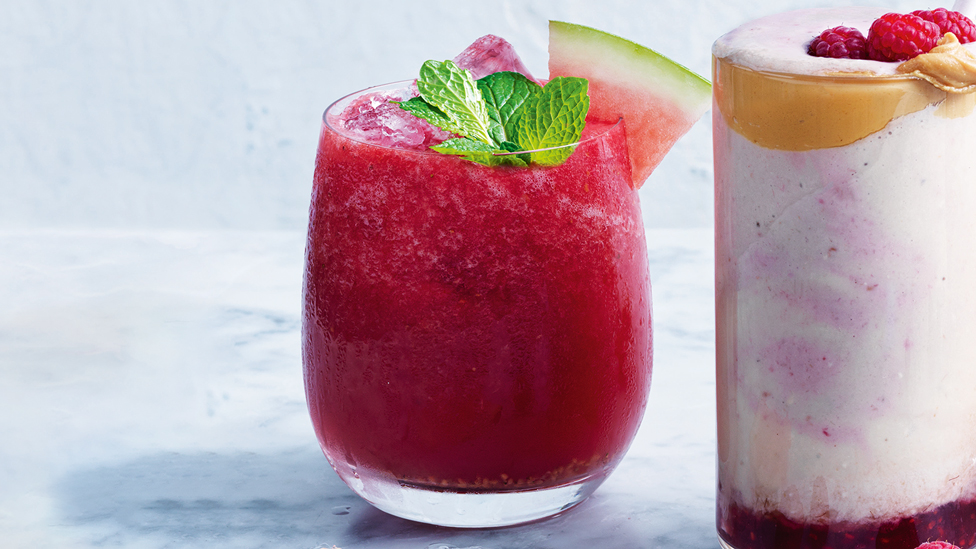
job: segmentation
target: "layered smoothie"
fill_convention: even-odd
[[[867,30],[883,10],[846,8],[794,12],[757,20],[721,37],[714,46],[714,127],[716,198],[716,270],[719,476],[718,527],[723,543],[735,548],[865,547],[912,548],[927,540],[945,540],[964,548],[976,545],[976,255],[972,243],[976,230],[976,97],[964,83],[939,83],[939,68],[912,73],[899,64],[859,59],[824,59],[807,55],[807,44],[824,29],[841,25]]]

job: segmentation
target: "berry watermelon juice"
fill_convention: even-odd
[[[935,86],[941,70],[908,75],[897,64],[863,59],[825,59],[808,55],[806,45],[823,30],[843,24],[865,30],[884,12],[870,7],[798,11],[750,22],[718,40],[714,48],[718,441],[718,530],[724,545],[738,549],[859,548],[913,549],[924,541],[942,540],[966,548],[976,545],[976,344],[976,257],[971,248],[976,231],[976,155],[976,93]]]
[[[551,514],[591,493],[622,458],[640,424],[649,389],[652,352],[648,262],[638,195],[633,187],[623,124],[587,123],[580,143],[565,163],[555,167],[490,167],[421,149],[433,138],[428,130],[410,130],[412,144],[387,146],[356,137],[342,118],[378,94],[399,93],[375,89],[343,99],[326,112],[316,160],[304,282],[303,344],[307,398],[318,441],[337,472],[355,491],[381,509],[407,518],[456,526],[495,525],[519,522]],[[463,517],[465,495],[493,513],[492,518]]]

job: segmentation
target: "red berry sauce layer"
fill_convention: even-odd
[[[757,514],[751,510],[734,503],[723,509],[720,505],[718,520],[720,537],[727,543],[737,549],[915,549],[922,543],[935,540],[946,541],[962,548],[970,548],[976,545],[976,500],[958,500],[920,514],[886,522],[858,523],[843,522],[822,524],[806,524],[791,520],[779,513]]]

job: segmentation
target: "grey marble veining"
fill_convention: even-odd
[[[357,497],[333,473],[318,448],[305,409],[300,360],[300,289],[304,235],[296,232],[123,232],[19,231],[0,233],[0,400],[0,538],[4,547],[228,548],[232,547],[378,549],[662,548],[683,549],[718,547],[714,531],[714,427],[712,243],[708,230],[652,230],[648,232],[654,303],[655,357],[651,402],[636,441],[616,472],[589,500],[563,515],[523,526],[482,530],[447,529],[409,522],[379,512]]]

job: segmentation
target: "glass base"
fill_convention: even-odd
[[[571,508],[584,500],[606,479],[610,470],[601,470],[594,474],[567,484],[544,488],[490,492],[466,491],[461,492],[400,482],[395,479],[362,474],[362,469],[348,478],[340,472],[340,477],[361,497],[382,511],[406,519],[441,526],[464,528],[500,527],[524,523],[552,516]]]

